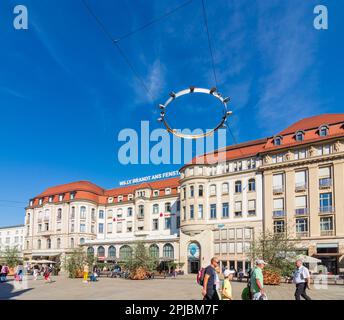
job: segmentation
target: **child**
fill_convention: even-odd
[[[234,273],[234,270],[230,270],[226,269],[223,274],[224,274],[224,280],[222,290],[222,300],[233,300],[232,295],[231,281],[232,281]]]

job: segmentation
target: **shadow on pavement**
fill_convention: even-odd
[[[14,298],[23,294],[24,293],[32,290],[32,288],[25,289],[21,290],[15,290],[15,288],[12,284],[7,281],[8,282],[4,282],[0,283],[0,300],[8,300],[12,298]]]

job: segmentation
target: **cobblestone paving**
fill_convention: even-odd
[[[197,300],[201,299],[201,288],[195,281],[195,275],[189,275],[185,276],[180,276],[175,279],[170,278],[141,281],[136,281],[120,279],[102,278],[97,282],[83,284],[81,279],[69,279],[64,276],[53,277],[53,283],[46,283],[41,279],[34,281],[30,276],[25,287],[25,281],[21,287],[16,287],[12,279],[5,283],[0,283],[0,299],[65,299],[69,300],[86,299],[118,299],[133,300],[137,299],[190,300]],[[316,300],[340,300],[344,299],[344,285],[329,285],[327,289],[316,290],[312,285],[312,289],[308,292],[311,297]],[[270,300],[294,300],[294,285],[290,284],[282,284],[279,286],[267,286],[266,291]],[[235,301],[240,299],[241,292],[246,283],[233,282],[232,286]]]

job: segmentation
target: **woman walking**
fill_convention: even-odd
[[[87,263],[84,264],[83,273],[83,281],[84,283],[88,283],[88,281],[89,267]]]

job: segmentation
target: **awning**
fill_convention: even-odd
[[[315,246],[317,246],[317,248],[338,248],[339,244],[338,246],[338,243],[319,243]]]
[[[60,252],[56,253],[57,252],[53,253],[55,252],[42,252],[40,253],[32,253],[32,257],[39,257],[44,256],[55,257],[61,255],[61,253]]]

